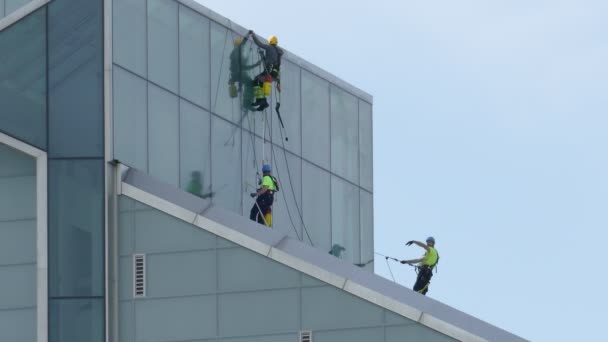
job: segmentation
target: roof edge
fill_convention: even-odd
[[[52,0],[34,0],[24,5],[4,18],[0,19],[0,32],[37,10],[51,1]]]
[[[289,61],[318,76],[340,87],[367,102],[373,105],[373,96],[365,91],[349,83],[326,70],[311,63],[286,49],[283,48],[286,54],[285,55]],[[200,3],[194,0],[175,0],[185,6],[230,29],[243,36],[247,34],[249,30],[236,23],[216,12],[206,7]]]

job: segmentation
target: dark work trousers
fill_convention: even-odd
[[[417,279],[415,284],[413,290],[420,293],[424,295],[428,292],[428,288],[433,274],[432,275],[432,270],[430,267],[426,266],[422,266],[417,268],[418,272]]]
[[[273,203],[273,195],[269,191],[257,197],[256,202],[253,206],[250,212],[250,219],[257,222],[261,224],[265,224],[264,215],[271,210],[271,207]],[[261,214],[260,212],[261,209]]]
[[[266,70],[265,70],[256,77],[253,81],[254,86],[262,86],[264,82],[267,75],[269,75],[272,77],[273,81],[278,77],[279,73],[279,67],[275,68],[274,66],[270,65],[269,65]]]

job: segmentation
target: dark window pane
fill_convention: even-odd
[[[104,332],[104,299],[51,299],[49,303],[49,342],[100,342],[105,341]]]
[[[102,157],[104,152],[103,139],[103,54],[102,31],[102,4],[96,0],[57,0],[50,3],[49,8],[49,151],[50,157]]]
[[[0,117],[0,130],[36,146],[46,150],[46,82],[46,19],[45,9],[41,9],[18,22],[0,33],[0,103],[2,107],[2,113]]]
[[[49,167],[49,288],[50,296],[100,296],[104,294],[103,286],[104,272],[103,252],[104,242],[103,229],[104,225],[103,194],[103,160],[49,160]]]

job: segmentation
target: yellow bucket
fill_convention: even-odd
[[[269,96],[271,95],[272,87],[272,82],[264,82],[263,86],[263,90],[264,96]]]

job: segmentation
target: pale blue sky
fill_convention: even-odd
[[[604,0],[503,0],[499,1],[323,0],[287,1],[197,0],[208,7],[263,35],[278,34],[280,45],[374,95],[375,248],[379,252],[401,258],[419,257],[421,249],[403,246],[407,240],[435,236],[442,260],[429,292],[431,297],[533,341],[599,341],[607,336],[604,325],[608,320],[608,272],[602,251],[608,234],[608,2]],[[411,268],[392,263],[392,269],[398,282],[410,288],[416,278]],[[376,273],[390,278],[385,261],[377,259]]]

